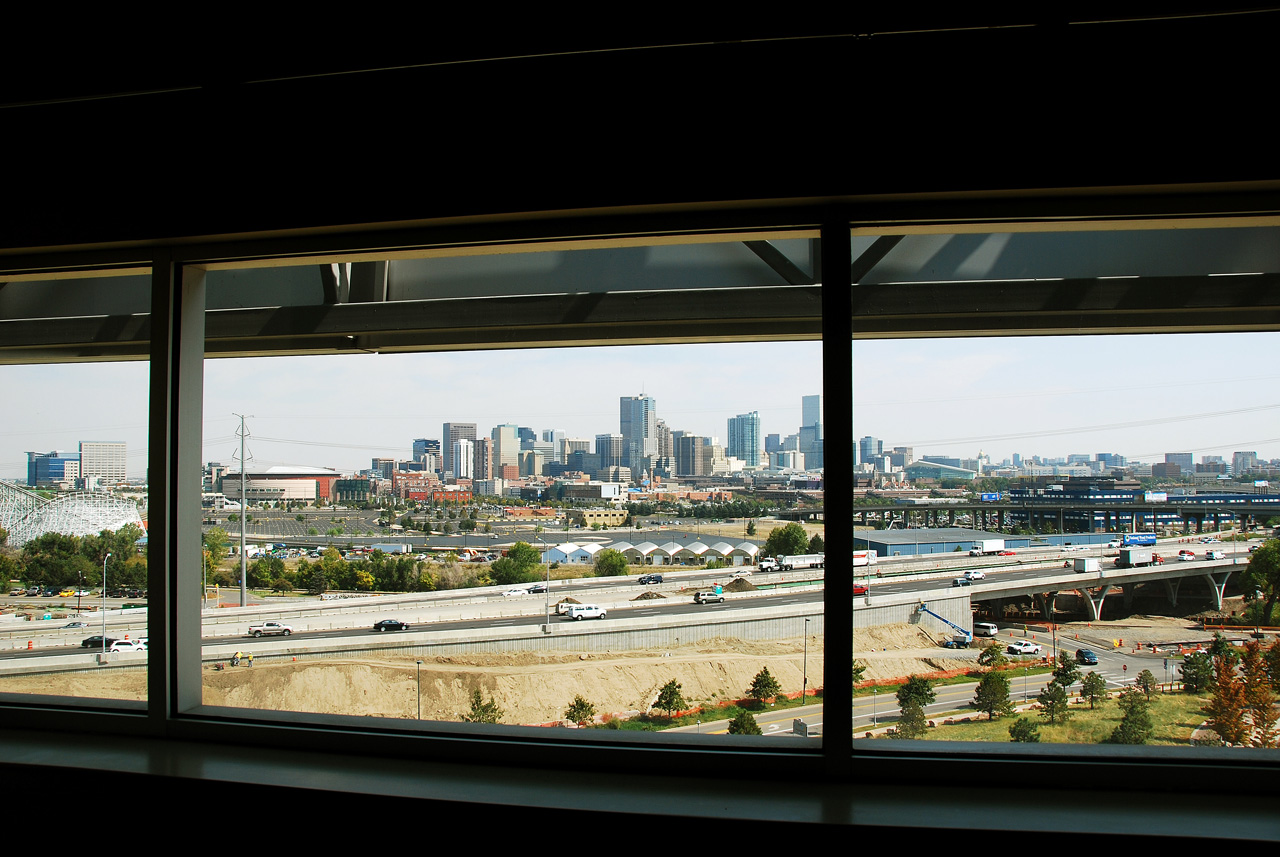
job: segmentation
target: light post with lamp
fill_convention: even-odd
[[[805,701],[807,690],[807,650],[809,618],[805,618],[804,645],[804,658],[802,670],[802,693],[799,702],[803,705]]]
[[[103,656],[107,651],[106,618],[106,604],[107,590],[106,579],[107,561],[113,555],[110,551],[104,556],[103,563],[102,611],[102,628]]]
[[[422,662],[420,659],[416,661],[416,687],[417,693],[416,697],[417,703],[417,720],[421,720],[421,702],[420,679],[420,673]]]

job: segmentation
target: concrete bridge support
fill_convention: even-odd
[[[1046,621],[1053,621],[1053,606],[1058,592],[1053,591],[1051,592],[1036,594],[1033,598],[1034,603],[1039,607],[1041,614]]]
[[[1083,588],[1079,590],[1079,594],[1083,597],[1086,603],[1088,617],[1089,621],[1099,621],[1101,610],[1107,596],[1112,592],[1113,587],[1109,584],[1094,591]]]
[[[1231,572],[1229,571],[1208,573],[1204,576],[1211,589],[1213,600],[1215,610],[1221,610],[1223,594],[1226,584]]]
[[[1165,592],[1171,606],[1177,607],[1177,598],[1181,583],[1184,578],[1173,578],[1163,580]]]
[[[1135,585],[1133,584],[1127,583],[1121,585],[1122,597],[1122,602],[1126,610],[1131,609],[1134,597]]]

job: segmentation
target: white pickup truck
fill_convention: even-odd
[[[291,626],[278,622],[270,621],[255,625],[250,625],[247,635],[257,638],[265,636],[289,636],[293,631]]]

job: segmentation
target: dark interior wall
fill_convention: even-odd
[[[707,43],[465,61],[593,44],[589,40],[520,44],[466,32],[418,46],[360,49],[283,40],[268,52],[217,52],[218,62],[201,66],[198,47],[178,62],[163,43],[22,60],[2,91],[10,170],[0,228],[5,248],[109,242],[627,206],[726,205],[751,200],[818,200],[1038,189],[1256,181],[1274,172],[1260,133],[1268,111],[1265,86],[1275,14],[1096,24],[1085,23],[853,35],[804,32],[805,38]],[[384,63],[398,68],[271,80],[273,75],[368,68]],[[75,95],[133,91],[129,97],[66,99]],[[167,60],[148,63],[148,47]],[[594,44],[626,42],[603,35]],[[905,22],[881,20],[886,31]]]

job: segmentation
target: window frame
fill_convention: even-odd
[[[574,735],[529,738],[520,727],[501,727],[481,733],[436,723],[424,734],[397,728],[353,728],[345,718],[314,717],[305,724],[272,722],[270,718],[205,716],[199,710],[199,624],[198,599],[185,594],[179,570],[199,550],[200,374],[205,354],[202,264],[371,252],[370,248],[447,246],[468,242],[488,246],[589,236],[602,242],[664,234],[674,236],[718,235],[730,231],[820,230],[822,271],[851,271],[850,230],[890,235],[909,229],[1065,229],[1172,224],[1190,226],[1236,225],[1247,218],[1203,211],[1204,203],[1185,193],[1128,199],[1128,205],[1101,193],[1090,208],[1074,198],[1070,216],[1052,196],[1017,199],[978,196],[941,205],[926,200],[852,201],[839,205],[739,208],[730,212],[631,213],[608,221],[569,219],[367,232],[351,231],[244,242],[198,243],[149,248],[144,252],[69,252],[14,258],[4,269],[59,271],[131,263],[152,266],[151,331],[150,473],[167,477],[151,482],[149,562],[150,603],[149,693],[145,716],[119,709],[84,711],[48,700],[3,700],[0,725],[16,728],[123,734],[412,758],[559,768],[670,772],[675,767],[708,775],[817,781],[910,783],[923,773],[972,781],[1011,774],[1052,775],[1060,784],[1086,786],[1096,778],[1098,765],[1116,767],[1139,778],[1145,789],[1203,788],[1206,771],[1230,772],[1233,781],[1221,789],[1273,792],[1280,752],[1169,748],[1019,747],[960,744],[901,747],[852,741],[853,729],[827,729],[820,755],[732,737],[713,747],[679,740],[662,744],[629,744]],[[827,602],[826,704],[849,711],[853,613]],[[864,302],[852,277],[821,277],[822,339],[836,342],[859,337],[856,312]],[[824,348],[824,395],[830,413],[852,412],[852,384],[845,386],[843,346]],[[834,470],[852,469],[852,425],[829,419],[827,465]],[[1246,193],[1217,197],[1217,204],[1273,226],[1273,215],[1248,214],[1260,201]],[[826,504],[835,521],[850,519],[850,498],[829,491]],[[852,551],[852,535],[832,531],[826,541],[832,554]],[[832,599],[852,570],[830,569]],[[1150,312],[1152,330],[1166,323]]]

